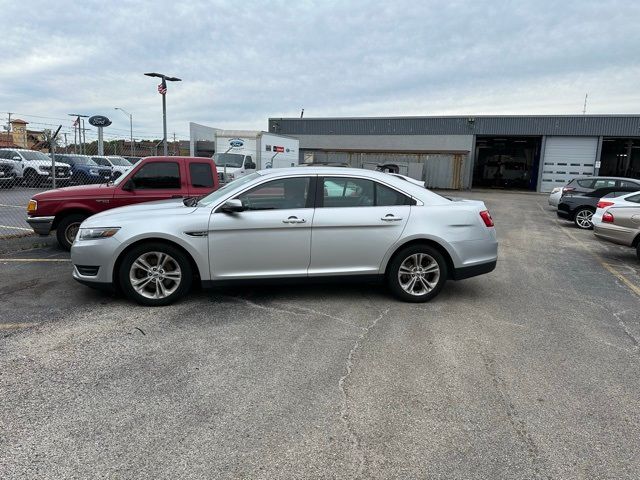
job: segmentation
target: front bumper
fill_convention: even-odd
[[[572,218],[572,216],[570,212],[559,208],[556,213],[557,213],[557,216],[562,218],[571,220]]]
[[[55,217],[51,216],[45,217],[28,217],[26,220],[36,234],[45,236],[49,235]]]
[[[118,251],[121,243],[113,237],[103,239],[75,241],[72,246],[71,251],[71,259],[73,266],[73,278],[77,281],[86,285],[91,284],[98,288],[106,288],[113,283],[113,271]],[[98,268],[94,272],[90,270]]]

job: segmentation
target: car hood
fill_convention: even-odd
[[[36,200],[72,199],[71,198],[103,196],[113,195],[116,188],[114,185],[102,184],[92,185],[84,185],[67,187],[50,190],[36,194],[32,197]]]
[[[189,207],[185,206],[182,199],[170,199],[161,201],[149,202],[121,207],[104,211],[90,217],[83,226],[93,227],[102,226],[115,226],[119,223],[144,220],[147,221],[154,217],[158,219],[171,216],[180,215],[186,215],[195,211],[198,207]]]

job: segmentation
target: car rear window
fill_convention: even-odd
[[[211,165],[206,163],[191,163],[189,167],[190,171],[191,181],[193,187],[209,188],[213,188],[214,184],[212,170]]]

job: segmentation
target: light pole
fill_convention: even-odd
[[[170,77],[163,74],[157,73],[151,72],[153,73],[145,73],[144,75],[152,77],[157,77],[162,79],[161,85],[158,85],[158,92],[162,95],[163,117],[163,137],[164,155],[167,156],[168,154],[167,136],[166,117],[166,94],[167,90],[166,81],[181,81],[181,79],[176,77]]]
[[[114,110],[119,110],[125,114],[129,116],[130,122],[130,131],[131,151],[131,156],[135,156],[135,146],[133,136],[132,118],[132,114],[123,109],[119,107],[115,107]]]

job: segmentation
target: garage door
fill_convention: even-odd
[[[543,162],[541,185],[541,192],[549,192],[555,187],[566,185],[574,177],[593,175],[595,166],[598,141],[598,137],[557,137],[551,136],[546,138],[545,149],[542,162]]]

